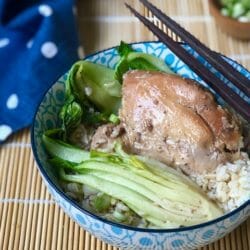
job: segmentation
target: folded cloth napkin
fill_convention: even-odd
[[[46,91],[55,81],[60,76],[67,71],[72,64],[78,59],[78,41],[74,13],[74,0],[49,0],[45,1],[39,0],[0,0],[0,143],[4,141],[10,134],[30,125],[37,106]]]

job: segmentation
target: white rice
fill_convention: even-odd
[[[241,158],[233,163],[227,163],[223,165],[220,165],[212,172],[200,175],[194,174],[190,176],[203,190],[207,195],[219,205],[225,212],[229,212],[243,204],[246,201],[250,199],[250,159],[246,153],[242,153]]]

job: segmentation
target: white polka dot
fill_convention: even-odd
[[[42,53],[44,57],[48,58],[52,58],[57,54],[58,50],[56,45],[52,42],[46,42],[42,45],[41,49],[41,53]]]
[[[8,45],[10,41],[8,38],[3,38],[1,39],[0,40],[0,48],[4,47]]]
[[[82,46],[79,46],[78,49],[77,54],[78,52],[78,57],[81,59],[83,59],[84,55],[84,51]]]
[[[0,141],[2,141],[6,139],[12,132],[11,126],[10,128],[8,125],[0,125]]]
[[[73,6],[72,9],[73,14],[76,16],[77,16],[77,11],[78,13],[77,8],[76,6]]]
[[[18,101],[18,96],[15,94],[11,94],[13,95],[10,95],[6,103],[7,108],[10,109],[15,109],[18,105],[19,99]]]
[[[53,11],[51,7],[49,5],[43,4],[44,5],[40,5],[38,8],[39,13],[44,16],[47,17],[51,15],[52,15]]]
[[[26,45],[28,47],[26,48],[31,48],[33,44],[33,40],[29,40]]]

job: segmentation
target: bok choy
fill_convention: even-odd
[[[122,149],[119,143],[116,144],[114,153],[107,153],[95,151],[86,152],[80,149],[67,144],[51,137],[45,134],[42,138],[47,151],[52,158],[50,163],[59,169],[59,178],[64,181],[80,183],[91,187],[100,191],[109,196],[119,200],[125,204],[134,212],[153,225],[162,228],[167,228],[192,225],[204,222],[215,218],[222,215],[222,211],[200,191],[199,187],[194,184],[182,174],[172,169],[161,163],[133,155],[127,155]],[[96,201],[99,208],[105,207],[107,210],[108,201],[104,198],[105,204],[100,204],[102,198]]]
[[[114,78],[115,71],[104,66],[87,61],[79,61],[73,65],[68,75],[65,88],[66,95],[65,96],[66,99],[60,113],[60,117],[62,121],[62,129],[67,133],[71,131],[75,128],[82,122],[89,124],[96,124],[110,121],[109,117],[112,113],[117,114],[121,99],[121,84]]]
[[[122,41],[121,41],[120,45],[117,50],[121,58],[120,59],[116,66],[115,70],[116,70],[115,74],[116,78],[117,79],[121,82],[122,82],[122,78],[124,74],[125,73],[129,70],[136,69],[152,71],[160,71],[173,74],[173,73],[163,60],[154,56],[149,54],[136,51],[128,44],[127,44]]]
[[[135,51],[131,46],[123,42],[122,41],[117,50],[120,57],[115,69],[108,68],[102,65],[93,63],[89,61],[78,61],[71,67],[66,81],[65,90],[65,103],[63,106],[59,115],[62,123],[61,127],[64,132],[64,139],[81,123],[92,125],[98,125],[104,123],[110,122],[115,124],[119,123],[118,112],[121,102],[121,91],[122,77],[129,69],[138,69],[164,71],[164,72],[173,73],[165,63],[164,61],[152,55]]]

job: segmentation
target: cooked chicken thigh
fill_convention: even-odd
[[[122,106],[120,110],[121,125],[125,131],[120,137],[125,148],[128,152],[143,155],[157,159],[174,167],[180,168],[188,174],[195,172],[201,173],[205,171],[212,171],[220,163],[237,159],[242,145],[242,139],[241,134],[237,120],[229,113],[218,105],[215,101],[211,93],[204,89],[194,81],[189,79],[185,79],[176,75],[157,72],[150,72],[138,70],[134,70],[125,74],[123,83],[122,96]],[[97,134],[93,137],[92,146],[96,149],[96,141],[100,136],[101,132],[97,130]]]

